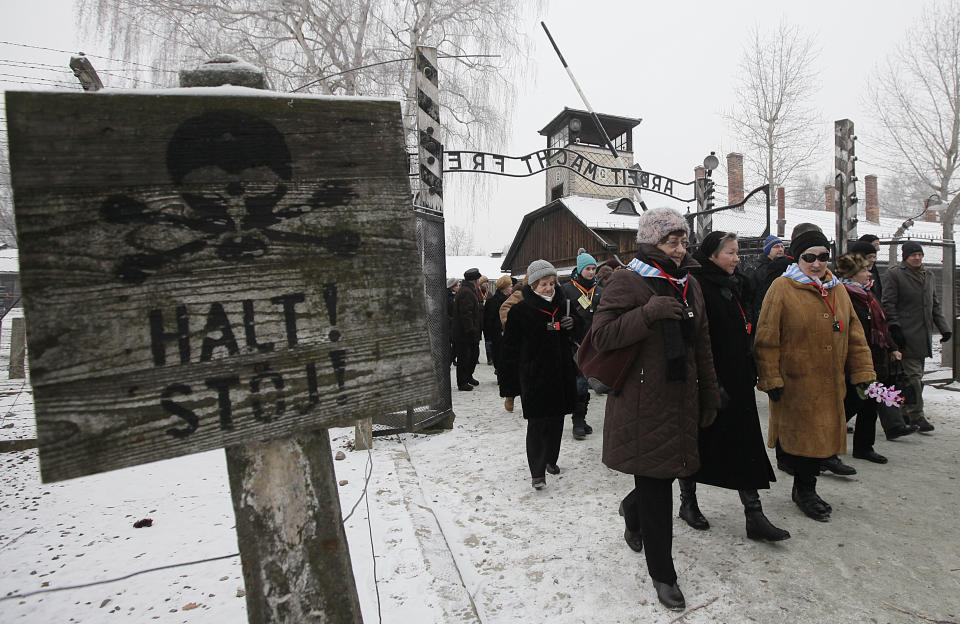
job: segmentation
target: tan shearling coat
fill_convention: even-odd
[[[843,331],[834,331],[832,314],[816,286],[781,276],[775,280],[765,296],[757,326],[755,353],[759,381],[757,387],[761,392],[782,386],[783,395],[778,402],[771,401],[767,446],[774,447],[778,439],[784,451],[797,456],[824,458],[846,451],[846,423],[843,403],[848,379],[854,385],[876,379],[871,354],[861,326],[845,288],[838,285],[829,290],[828,301],[835,306],[836,317],[842,323]],[[823,281],[830,281],[832,277],[829,272]]]

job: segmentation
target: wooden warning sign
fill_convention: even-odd
[[[301,97],[230,88],[155,91],[151,94],[7,92],[6,103],[22,283],[43,481],[64,479],[255,440],[264,441],[315,428],[351,424],[361,417],[430,403],[435,391],[398,102],[361,99]]]

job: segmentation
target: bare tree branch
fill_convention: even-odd
[[[881,131],[874,139],[887,168],[920,180],[925,187],[917,194],[926,197],[932,191],[949,207],[941,213],[944,239],[953,239],[954,224],[960,203],[949,200],[960,191],[960,177],[955,175],[960,165],[960,0],[942,0],[928,6],[918,20],[907,32],[904,40],[883,66],[874,72],[868,84],[868,98]]]
[[[818,116],[809,103],[817,89],[817,73],[812,69],[817,59],[813,38],[806,37],[797,27],[781,22],[776,30],[762,31],[758,25],[754,27],[740,63],[740,87],[734,109],[723,114],[734,133],[745,160],[755,175],[773,187],[780,186],[795,173],[802,172],[810,166],[819,146],[817,132]]]

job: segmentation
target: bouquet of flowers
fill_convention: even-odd
[[[864,392],[865,396],[863,398],[871,398],[889,407],[899,407],[903,405],[904,399],[901,395],[901,391],[897,390],[895,386],[885,386],[879,382],[875,381],[868,386]]]

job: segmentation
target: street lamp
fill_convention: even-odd
[[[716,156],[714,151],[711,151],[709,155],[704,158],[703,165],[706,177],[710,177],[713,170],[715,170],[719,165],[719,160]]]
[[[931,207],[935,211],[939,211],[943,209],[943,202],[938,193],[933,193],[923,201],[923,209],[920,213],[905,220],[894,234],[892,238],[892,242],[889,252],[889,261],[891,265],[894,263],[895,253],[895,247],[898,241],[908,229],[914,225],[914,220],[919,218],[925,214]]]

